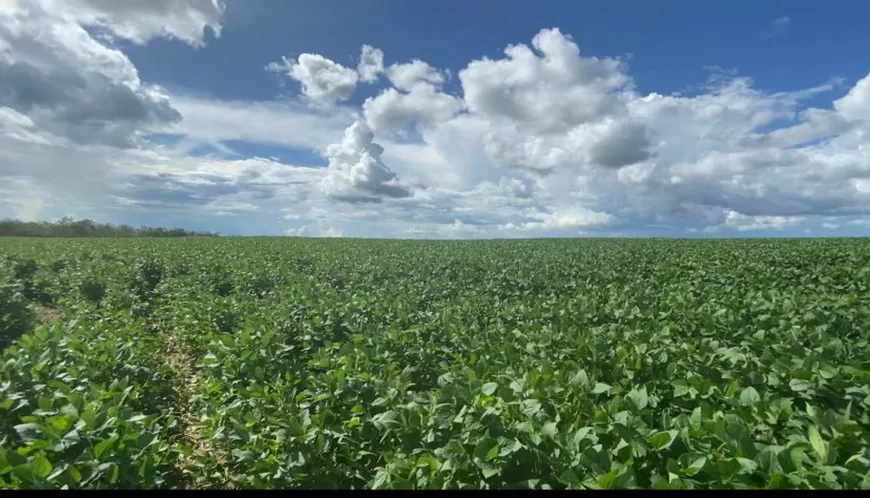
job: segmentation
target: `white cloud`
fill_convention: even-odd
[[[533,220],[516,224],[512,223],[503,224],[499,228],[505,230],[559,230],[570,229],[575,230],[585,228],[596,227],[610,223],[615,219],[612,215],[583,208],[570,208],[568,209],[537,213],[533,213],[527,216]]]
[[[49,138],[49,135],[38,131],[33,121],[27,116],[9,107],[0,107],[0,134],[5,138],[23,142],[27,142],[37,144],[50,145],[56,137]]]
[[[790,17],[786,16],[782,16],[773,20],[771,24],[775,26],[788,26],[791,22],[791,21]]]
[[[702,92],[691,96],[639,95],[623,89],[614,116],[606,113],[556,134],[536,131],[526,138],[510,134],[526,128],[522,123],[494,123],[493,118],[471,111],[426,122],[423,112],[394,122],[422,124],[419,142],[380,140],[388,149],[382,156],[391,166],[384,179],[396,175],[406,180],[397,206],[383,204],[365,218],[376,227],[397,226],[417,219],[413,227],[434,236],[448,236],[446,228],[459,215],[474,217],[478,236],[509,235],[513,233],[574,233],[590,220],[589,228],[609,227],[618,218],[621,224],[665,224],[684,229],[775,230],[806,222],[814,215],[855,216],[867,211],[870,188],[864,188],[863,178],[870,175],[860,122],[835,110],[801,109],[803,101],[834,90],[834,85],[770,94],[753,89],[751,80],[732,76],[713,80]],[[349,173],[337,174],[320,182],[334,194],[344,190],[347,200],[378,200],[392,197],[376,194],[378,181],[364,194],[373,163],[353,162],[361,173],[354,184]],[[498,167],[497,158],[507,158],[510,152],[520,159],[541,158],[537,163],[520,164],[530,171],[551,168],[553,172],[547,177],[530,176],[531,182],[502,178],[509,171]],[[305,128],[326,138],[351,117],[349,111],[337,120],[309,113]],[[649,157],[621,158],[617,156],[640,147],[619,148],[618,143],[646,140]],[[278,110],[273,117],[263,117],[263,137],[271,135],[264,129],[282,113]],[[320,209],[346,220],[349,214],[333,207]],[[792,123],[772,130],[757,131],[777,120]],[[826,142],[794,148],[802,143],[826,137]],[[551,218],[530,218],[529,213],[554,213]],[[612,218],[584,218],[585,210]],[[287,110],[286,119],[305,110]],[[398,125],[379,124],[377,129],[388,130]],[[861,100],[841,99],[848,107]],[[860,84],[847,95],[860,95]],[[514,205],[510,199],[526,201],[527,205]],[[370,99],[367,118],[376,122],[371,111]],[[322,137],[315,148],[325,149]],[[406,185],[421,185],[425,189],[412,189]],[[346,173],[354,168],[332,168]],[[733,212],[752,219],[734,218]],[[283,140],[278,133],[271,140]]]
[[[618,110],[621,106],[618,91],[630,86],[631,80],[623,71],[622,63],[616,60],[581,57],[577,45],[557,29],[542,31],[533,38],[532,45],[539,55],[526,45],[510,45],[504,51],[507,58],[496,60],[484,59],[472,61],[459,75],[467,103],[472,111],[488,118],[523,124],[531,130],[543,133],[565,132],[577,125],[592,122],[602,116]]]
[[[839,99],[834,102],[834,107],[841,115],[850,120],[855,121],[859,121],[866,124],[870,124],[870,74],[857,82],[845,96]]]
[[[440,88],[444,81],[442,73],[423,61],[416,59],[409,63],[391,65],[386,71],[388,78],[395,88],[387,88],[375,97],[368,97],[361,106],[367,123],[374,131],[396,130],[409,126],[431,127],[448,121],[463,109],[463,104],[461,99],[442,92]]]
[[[389,80],[395,87],[402,90],[409,91],[419,83],[427,83],[435,87],[439,87],[444,83],[444,78],[441,72],[431,66],[418,58],[409,63],[394,64],[387,68],[386,72]]]
[[[455,236],[460,236],[464,234],[473,234],[481,232],[481,229],[471,224],[465,223],[458,219],[454,219],[453,224],[443,224],[437,226],[436,230],[442,233],[446,233]]]
[[[216,38],[221,35],[221,20],[226,8],[224,0],[28,0],[28,3],[41,2],[51,11],[62,11],[70,13],[82,24],[104,28],[116,36],[142,45],[153,38],[160,37],[174,38],[195,46],[203,46],[206,29],[210,29]],[[16,3],[22,0],[11,0]]]
[[[504,50],[506,58],[497,60],[486,58],[474,61],[458,73],[469,110],[488,121],[490,130],[486,137],[486,153],[500,165],[543,171],[564,167],[619,167],[635,163],[648,157],[648,136],[642,125],[631,121],[625,102],[632,98],[632,81],[625,73],[624,65],[618,60],[581,56],[578,46],[557,29],[541,30],[532,40],[532,48],[525,45],[511,45]]]
[[[375,131],[386,130],[392,130],[410,124],[416,124],[424,126],[431,126],[450,120],[461,108],[461,101],[455,97],[439,92],[431,85],[424,83],[417,83],[411,87],[408,93],[400,92],[392,88],[387,89],[374,98],[368,98],[363,104],[363,111],[367,122]]]
[[[92,37],[74,16],[66,15],[52,2],[37,2],[24,5],[15,2],[0,9],[0,105],[27,117],[35,126],[43,131],[81,143],[102,143],[120,146],[133,146],[142,130],[180,121],[181,116],[159,89],[142,83],[134,66],[120,50],[108,47]]]
[[[509,195],[519,198],[530,198],[532,194],[528,186],[520,180],[516,178],[505,177],[501,177],[499,181],[499,188]]]
[[[384,54],[382,50],[373,47],[369,45],[362,45],[360,60],[357,69],[361,81],[368,83],[372,83],[377,81],[379,75],[384,72]]]
[[[519,126],[512,126],[492,131],[487,135],[486,150],[488,154],[503,165],[547,172],[557,168],[566,167],[580,168],[594,166],[616,168],[637,163],[650,157],[647,149],[649,145],[648,130],[643,126],[635,123],[609,118],[604,118],[596,123],[579,125],[561,135],[543,135],[531,136]]]
[[[749,216],[733,211],[728,211],[725,222],[725,226],[731,228],[735,228],[740,231],[762,230],[766,229],[781,230],[785,228],[797,225],[804,221],[804,217],[792,216]]]
[[[318,54],[303,53],[296,59],[282,57],[281,61],[271,63],[266,67],[268,71],[283,73],[301,84],[302,94],[312,102],[320,105],[331,106],[341,101],[349,99],[355,91],[359,76],[355,70],[346,67]]]
[[[326,175],[321,182],[321,189],[328,196],[338,200],[349,202],[379,202],[384,198],[397,198],[411,196],[410,190],[399,182],[397,175],[386,166],[381,158],[384,149],[378,144],[373,142],[373,133],[363,122],[359,121],[347,128],[341,143],[330,145],[326,152],[329,162]]]
[[[141,81],[138,70],[120,49],[105,42],[107,34],[141,41],[161,36],[201,45],[198,36],[208,25],[217,30],[219,16],[198,18],[185,12],[204,8],[195,2],[124,2],[32,0],[28,2],[9,0],[0,4],[0,149],[4,152],[0,166],[0,184],[17,186],[4,194],[0,209],[14,216],[58,217],[69,214],[92,215],[103,210],[126,175],[128,160],[139,148],[149,146],[143,138],[148,132],[176,124],[183,118],[160,88]],[[95,37],[85,26],[102,28],[100,38]],[[149,30],[148,25],[167,27],[159,31]]]

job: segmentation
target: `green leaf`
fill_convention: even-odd
[[[498,384],[494,382],[490,382],[485,384],[481,387],[481,391],[485,396],[490,396],[495,393],[498,387]]]
[[[814,386],[810,381],[801,379],[792,379],[789,384],[790,388],[794,391],[801,392],[809,389]]]
[[[751,474],[755,472],[758,468],[758,464],[753,460],[741,457],[737,457],[736,459],[739,464],[741,469],[740,474]]]
[[[389,410],[373,417],[372,418],[372,423],[380,430],[388,430],[400,428],[402,425],[397,413],[393,410]]]
[[[518,431],[524,433],[530,433],[534,432],[534,428],[530,422],[526,421],[527,422],[522,422],[516,425],[515,428]]]
[[[592,391],[593,394],[597,394],[608,393],[611,391],[612,388],[613,387],[605,383],[600,383],[599,381],[594,387]]]
[[[101,459],[106,450],[108,450],[115,442],[115,437],[111,437],[103,440],[96,444],[93,451],[95,456],[98,460]]]
[[[548,422],[542,427],[541,432],[542,435],[547,437],[554,438],[558,432],[557,423],[555,422]]]
[[[693,461],[687,466],[685,468],[685,473],[689,476],[693,476],[700,472],[706,464],[707,460],[707,456],[699,455],[693,457]]]
[[[818,456],[820,461],[824,463],[826,461],[828,452],[827,448],[827,444],[823,439],[817,427],[815,426],[811,426],[808,430],[808,438],[813,449]]]
[[[800,447],[793,447],[789,452],[790,461],[796,469],[803,469],[803,463],[806,457],[805,450]]]
[[[89,405],[84,411],[81,416],[81,419],[85,422],[87,427],[92,428],[96,425],[96,413],[93,407]]]
[[[19,479],[24,482],[28,484],[34,484],[36,481],[36,477],[31,464],[26,464],[18,465],[12,468],[12,473]]]
[[[649,441],[653,448],[660,451],[670,447],[678,435],[678,431],[674,430],[667,431],[660,431],[650,436]]]
[[[631,400],[634,405],[638,410],[642,410],[648,406],[649,399],[646,387],[642,387],[640,390],[634,389],[629,392],[626,397]]]
[[[589,381],[588,376],[585,370],[581,369],[569,380],[569,384],[572,385],[578,384],[583,385],[587,385]]]
[[[499,453],[499,448],[498,441],[492,438],[487,437],[478,442],[474,449],[473,454],[476,461],[485,462],[489,461],[497,457]]]
[[[565,485],[570,489],[580,488],[582,485],[582,483],[575,473],[570,469],[563,472],[558,479],[561,483]]]
[[[539,412],[541,408],[541,402],[535,399],[527,399],[523,401],[523,408],[522,412],[528,416],[533,416]]]
[[[504,441],[500,444],[499,456],[504,457],[521,450],[525,446],[518,440],[513,439],[509,439]]]
[[[40,455],[35,458],[31,464],[31,468],[34,473],[40,478],[44,478],[48,477],[54,467],[49,462],[44,456]]]
[[[601,488],[606,490],[613,489],[615,483],[619,475],[618,470],[614,470],[610,472],[599,476],[596,482]]]
[[[481,470],[484,476],[484,478],[489,478],[499,473],[500,469],[488,465],[484,465]]]
[[[576,431],[573,437],[573,442],[576,448],[580,443],[583,439],[586,439],[589,433],[593,431],[592,427],[587,426],[581,428]]]
[[[8,465],[13,466],[25,465],[28,463],[26,458],[25,458],[15,450],[11,449],[5,449],[5,451],[0,447],[0,451],[3,451],[3,456],[5,460]]]
[[[760,402],[761,398],[758,392],[755,388],[750,386],[745,388],[741,393],[740,397],[740,401],[743,406],[751,406],[756,404]]]
[[[702,411],[701,407],[695,407],[692,413],[689,418],[690,423],[691,427],[695,430],[700,430],[702,426]]]

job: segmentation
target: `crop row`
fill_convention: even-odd
[[[27,487],[444,488],[870,488],[870,245],[861,240],[749,241],[537,241],[441,242],[194,238],[169,241],[5,241],[0,256],[0,281],[10,290],[6,310],[59,308],[62,318],[13,340],[0,359],[0,424],[3,434],[0,486]]]

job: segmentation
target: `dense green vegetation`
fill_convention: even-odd
[[[371,488],[870,488],[870,243],[865,240],[561,240],[454,242],[203,238],[99,240],[11,239],[0,240],[0,340],[9,345],[0,358],[0,488],[236,487]]]
[[[126,225],[103,224],[88,219],[80,220],[75,220],[71,218],[64,218],[56,222],[28,222],[12,219],[0,220],[0,236],[19,237],[180,237],[196,235],[201,236],[216,236],[217,233],[188,231],[180,228],[142,227],[136,228]]]

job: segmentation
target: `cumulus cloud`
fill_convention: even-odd
[[[426,83],[418,83],[413,85],[407,93],[398,91],[393,88],[387,89],[374,98],[367,98],[363,105],[363,111],[366,120],[373,130],[391,130],[411,124],[426,126],[431,126],[447,121],[459,112],[462,105],[459,99],[441,92],[431,85]]]
[[[399,182],[397,175],[386,166],[382,160],[383,148],[373,141],[374,135],[365,123],[358,121],[346,129],[342,142],[330,145],[325,152],[329,161],[326,174],[321,183],[321,189],[328,197],[347,202],[379,202],[386,198],[396,198],[407,197],[411,195],[410,189]]]
[[[444,81],[442,73],[423,61],[416,59],[409,63],[394,64],[387,68],[386,75],[395,88],[387,88],[375,97],[367,98],[362,107],[367,124],[375,131],[399,129],[411,125],[430,128],[438,124],[448,121],[463,109],[463,104],[461,99],[442,92],[440,88]]]
[[[504,51],[506,58],[497,60],[485,58],[473,61],[459,73],[466,101],[472,111],[482,116],[526,124],[529,128],[539,132],[564,132],[577,125],[593,121],[601,116],[617,110],[620,106],[619,91],[631,85],[631,80],[624,72],[622,63],[614,59],[600,59],[593,57],[581,57],[579,47],[557,29],[541,30],[532,40],[532,47],[540,53],[523,44],[508,46]]]
[[[280,62],[274,62],[267,65],[267,70],[274,72],[283,73],[301,84],[301,90],[303,95],[312,102],[319,105],[332,106],[341,101],[349,99],[354,93],[359,77],[357,71],[346,67],[318,54],[303,53],[295,59],[283,57]]]
[[[867,151],[861,144],[864,135],[859,125],[861,102],[861,81],[843,98],[835,101],[835,111],[811,108],[797,112],[803,100],[833,90],[829,85],[804,91],[768,94],[753,90],[749,79],[735,78],[702,95],[686,97],[651,95],[632,101],[630,111],[651,128],[658,139],[655,162],[631,169],[619,175],[620,186],[609,187],[624,192],[619,198],[637,214],[670,220],[738,228],[733,212],[751,216],[775,216],[777,220],[805,221],[809,215],[830,215],[849,216],[867,212],[870,199],[853,181],[868,176]],[[777,120],[794,123],[759,132],[760,127],[769,126]]]
[[[210,30],[216,38],[221,35],[221,20],[226,8],[224,0],[35,0],[44,4],[51,11],[63,11],[71,13],[82,25],[99,26],[116,36],[142,45],[154,37],[174,38],[194,46],[203,46],[206,30]]]
[[[42,130],[81,143],[99,143],[131,147],[139,131],[180,121],[181,116],[159,89],[142,83],[134,66],[120,50],[108,47],[93,38],[75,18],[52,10],[41,2],[33,2],[24,7],[14,4],[0,9],[0,105],[25,116]]]
[[[755,89],[751,79],[732,73],[719,73],[687,94],[637,94],[625,67],[619,60],[581,56],[574,42],[556,30],[542,30],[529,46],[509,46],[504,59],[472,61],[460,74],[463,99],[442,92],[436,72],[426,63],[410,63],[402,71],[386,71],[395,86],[362,103],[364,121],[346,130],[344,140],[325,151],[324,137],[337,135],[338,119],[324,129],[326,122],[310,121],[305,133],[314,133],[330,164],[318,182],[325,199],[349,201],[348,206],[390,198],[394,200],[363,211],[323,205],[298,215],[300,223],[353,220],[354,229],[393,227],[388,233],[444,237],[576,234],[578,230],[609,230],[618,222],[621,230],[647,226],[669,226],[687,230],[744,232],[795,229],[823,220],[845,226],[870,211],[870,170],[867,153],[867,80],[860,80],[829,108],[806,107],[806,102],[837,90],[838,83],[825,83],[813,88],[771,93]],[[382,140],[388,151],[373,145],[370,130],[392,130],[418,124],[419,138],[400,141]],[[280,142],[280,134],[268,134],[268,124],[252,134]],[[264,114],[264,122],[277,122],[277,115]],[[520,167],[510,177],[502,166]],[[420,190],[406,185],[427,184]]]
[[[444,78],[441,72],[427,63],[419,59],[415,59],[409,63],[395,64],[386,69],[387,77],[394,86],[399,89],[409,91],[418,83],[428,83],[436,87],[440,87],[444,83]]]
[[[357,68],[360,80],[367,83],[371,83],[376,82],[380,74],[384,72],[384,54],[382,50],[373,47],[369,45],[363,45],[361,51],[360,61]]]
[[[152,131],[177,124],[182,117],[160,88],[144,83],[129,58],[117,47],[108,45],[106,40],[112,37],[144,42],[155,37],[170,38],[201,46],[201,34],[209,26],[217,33],[223,4],[215,1],[210,8],[198,1],[113,2],[101,1],[9,0],[0,4],[0,150],[4,150],[0,170],[0,184],[18,186],[3,195],[0,211],[6,206],[16,216],[88,215],[106,208],[126,172],[126,159],[139,148],[148,146],[145,136]]]
[[[588,166],[600,166],[610,168],[618,168],[645,160],[649,157],[649,131],[642,125],[610,118],[605,118],[598,122],[580,125],[561,135],[530,136],[517,126],[505,127],[487,134],[486,151],[503,165],[547,172],[560,167],[572,166],[579,169]]]
[[[527,216],[533,221],[528,221],[517,224],[511,223],[503,224],[499,228],[505,230],[520,230],[524,231],[535,230],[551,230],[578,229],[596,227],[612,222],[615,218],[609,214],[583,208],[569,208],[537,213]]]
[[[626,75],[623,63],[614,59],[581,56],[578,45],[557,29],[543,30],[533,38],[531,48],[526,45],[509,45],[504,52],[507,58],[495,60],[485,58],[473,61],[459,73],[465,100],[470,111],[486,119],[491,127],[486,140],[486,151],[494,161],[505,166],[525,168],[547,172],[553,168],[599,166],[617,168],[641,161],[649,157],[649,139],[642,124],[632,122],[625,101],[632,98],[632,79]]]
[[[834,102],[834,108],[844,117],[852,121],[858,121],[866,124],[870,123],[870,73],[856,83],[845,96],[839,99]]]

